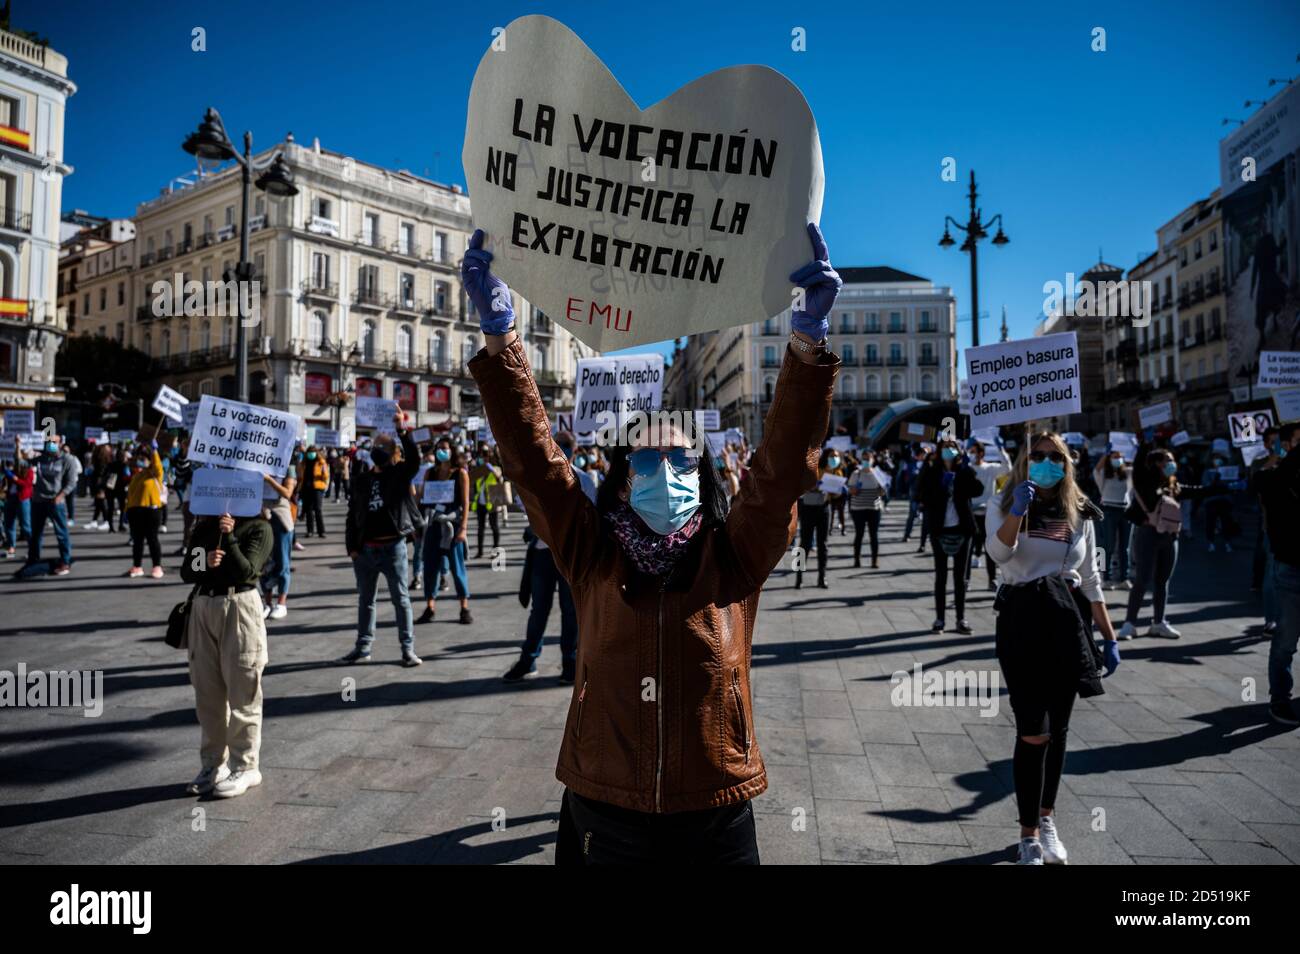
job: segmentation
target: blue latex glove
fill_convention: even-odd
[[[827,317],[832,309],[839,290],[843,283],[840,277],[830,264],[828,248],[817,223],[808,223],[807,228],[812,247],[814,260],[792,273],[789,280],[805,290],[804,308],[792,311],[791,329],[806,335],[814,341],[821,341],[827,336],[829,328]]]
[[[508,288],[504,281],[491,274],[490,265],[493,255],[483,249],[484,233],[482,229],[476,229],[469,242],[467,250],[461,264],[462,285],[478,313],[481,330],[486,334],[503,335],[513,327],[515,317]]]
[[[1032,482],[1027,480],[1020,483],[1013,492],[1013,498],[1009,512],[1018,517],[1023,517],[1026,513],[1035,496],[1036,488]]]
[[[1117,641],[1113,640],[1105,640],[1103,648],[1103,661],[1106,676],[1112,675],[1120,665],[1121,659]]]

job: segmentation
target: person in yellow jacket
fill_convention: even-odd
[[[131,475],[127,490],[125,512],[131,537],[133,563],[126,576],[133,578],[143,577],[142,560],[144,545],[148,544],[152,568],[151,575],[155,580],[164,576],[159,538],[159,517],[162,505],[162,486],[163,470],[161,460],[155,448],[146,444],[137,444],[130,463]]]
[[[493,501],[494,493],[501,493],[496,489],[501,485],[502,479],[497,468],[493,465],[487,445],[480,444],[472,465],[469,470],[469,476],[472,489],[470,506],[470,510],[475,513],[477,522],[477,551],[474,558],[482,558],[486,525],[490,523],[493,540],[492,548],[494,552],[499,548],[499,532],[497,508]]]
[[[314,529],[318,537],[325,538],[325,534],[321,504],[326,494],[330,478],[330,472],[328,464],[315,445],[311,445],[307,449],[299,466],[298,478],[302,511],[302,517],[305,521],[306,536],[310,537]]]

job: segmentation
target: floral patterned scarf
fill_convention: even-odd
[[[623,549],[639,570],[650,575],[659,576],[667,575],[674,567],[703,521],[699,509],[678,531],[665,535],[656,534],[638,517],[630,505],[624,503],[606,514]]]

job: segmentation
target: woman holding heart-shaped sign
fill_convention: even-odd
[[[572,592],[580,623],[576,677],[555,774],[565,785],[556,863],[658,862],[758,863],[751,799],[767,789],[766,773],[755,737],[750,687],[751,640],[761,587],[791,545],[796,499],[814,485],[840,359],[826,349],[827,318],[841,284],[817,224],[807,225],[815,259],[789,276],[795,286],[792,334],[759,447],[731,504],[712,467],[701,465],[697,445],[678,429],[658,433],[658,442],[603,447],[609,470],[594,503],[583,492],[572,465],[551,437],[548,415],[516,332],[509,288],[491,272],[482,230],[475,231],[461,266],[462,282],[479,315],[487,346],[470,362],[507,477],[514,482],[537,535],[547,543]]]

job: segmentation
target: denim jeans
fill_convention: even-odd
[[[280,595],[287,596],[290,588],[293,532],[284,529],[274,516],[270,521],[273,532],[273,545],[272,554],[262,578],[262,590],[268,594],[277,591]]]
[[[455,542],[450,550],[443,550],[437,545],[441,538],[441,530],[438,524],[430,523],[425,535],[423,559],[425,566],[425,572],[423,578],[425,601],[436,599],[439,592],[444,574],[450,573],[458,598],[468,599],[470,595],[465,565],[467,546],[465,541]]]
[[[29,539],[31,538],[31,499],[19,501],[16,497],[10,497],[5,501],[4,512],[4,532],[8,547],[13,549],[16,545],[15,524],[17,524],[23,535]]]
[[[396,613],[399,641],[404,654],[413,651],[413,616],[408,591],[406,542],[400,539],[386,544],[361,546],[353,565],[358,588],[358,632],[356,649],[369,654],[375,635],[377,589],[380,574],[386,578],[390,597]]]
[[[66,510],[64,504],[51,501],[39,501],[31,499],[32,526],[29,541],[27,564],[31,565],[41,562],[41,546],[45,525],[47,520],[52,524],[59,548],[59,562],[64,565],[71,564],[71,544],[68,531]]]
[[[1129,596],[1125,621],[1137,625],[1138,617],[1148,586],[1152,587],[1153,599],[1152,624],[1164,622],[1169,582],[1176,565],[1178,550],[1177,533],[1161,534],[1149,526],[1139,527],[1133,538],[1136,563],[1136,579]]]
[[[1273,560],[1273,579],[1279,614],[1278,625],[1272,636],[1269,657],[1269,682],[1270,700],[1275,703],[1289,702],[1294,686],[1292,663],[1300,636],[1300,566]]]
[[[1112,580],[1111,568],[1112,561],[1118,561],[1118,575],[1114,578],[1121,583],[1128,578],[1129,562],[1129,541],[1132,525],[1125,516],[1125,508],[1107,505],[1103,507],[1104,518],[1101,529],[1101,539],[1097,545],[1104,550],[1105,561],[1103,579]]]
[[[1274,569],[1275,561],[1270,549],[1266,553],[1264,563],[1264,574],[1262,582],[1262,593],[1264,613],[1264,619],[1266,623],[1276,623],[1279,618],[1279,607],[1274,576]]]
[[[557,587],[559,591],[561,619],[561,631],[560,648],[562,661],[575,661],[578,638],[576,611],[569,583],[558,573],[551,550],[534,548],[531,560],[530,595],[530,608],[522,654],[535,659],[541,656],[544,636]]]
[[[915,500],[909,500],[909,509],[907,521],[905,527],[903,541],[906,542],[910,537],[914,524],[919,512],[919,503]]]

